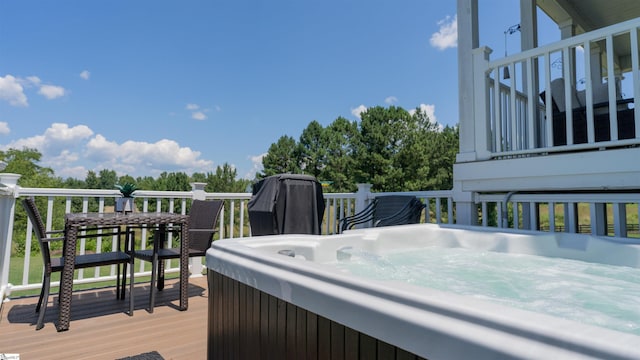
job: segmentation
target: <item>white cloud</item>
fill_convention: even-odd
[[[15,79],[22,85],[27,88],[35,87],[39,88],[38,93],[51,100],[65,95],[66,91],[63,87],[54,85],[42,84],[42,80],[36,76],[29,76],[24,79],[19,78]]]
[[[18,139],[4,146],[0,146],[0,149],[6,149],[10,148],[21,149],[26,147],[37,149],[42,155],[41,164],[46,167],[50,167],[55,170],[56,175],[66,177],[74,177],[82,179],[86,176],[86,171],[80,176],[75,176],[81,172],[76,168],[81,166],[75,163],[81,159],[79,151],[83,142],[93,134],[93,131],[84,125],[79,125],[71,127],[63,123],[55,123],[42,134],[27,138]]]
[[[90,72],[87,70],[85,70],[81,72],[79,76],[83,79],[85,80],[89,80],[90,76]]]
[[[70,164],[79,161],[79,155],[77,152],[73,152],[65,149],[56,155],[48,157],[47,162],[51,168],[67,168],[67,164]],[[83,178],[85,177],[80,177]]]
[[[153,143],[130,140],[120,143],[108,139],[100,134],[96,134],[88,127],[84,125],[71,126],[63,123],[54,123],[40,135],[17,140],[5,145],[0,145],[0,150],[11,148],[20,149],[26,147],[37,149],[42,155],[41,165],[52,168],[57,176],[70,177],[82,179],[86,176],[87,169],[97,171],[104,169],[113,169],[120,175],[128,174],[132,176],[156,176],[165,171],[170,172],[179,171],[187,173],[211,171],[214,165],[212,161],[201,158],[201,153],[190,148],[181,146],[173,140],[163,139]],[[4,126],[0,123],[0,129]]]
[[[192,112],[192,118],[196,120],[203,120],[207,119],[207,116],[202,111]]]
[[[28,86],[33,86],[31,85],[38,86],[41,84],[41,81],[39,77],[35,76],[30,76],[26,78],[26,81],[20,80],[23,81]]]
[[[190,103],[186,105],[186,109],[192,112],[191,116],[192,118],[193,119],[202,121],[207,119],[206,112],[211,111],[208,109],[204,109],[200,110],[200,106],[198,104]]]
[[[88,171],[84,166],[73,166],[71,167],[64,167],[60,168],[55,171],[55,175],[64,178],[85,179]]]
[[[188,147],[181,147],[176,141],[165,139],[152,143],[128,140],[121,144],[107,140],[103,135],[97,135],[87,143],[84,155],[89,159],[99,164],[99,168],[106,168],[113,169],[122,174],[158,174],[164,171],[183,171],[187,173],[210,171],[213,166],[213,161],[200,159],[201,153],[193,150]]]
[[[63,87],[52,85],[42,85],[39,91],[37,92],[50,100],[53,99],[64,96],[65,94],[65,90]]]
[[[263,166],[262,162],[263,158],[268,154],[264,153],[262,154],[248,157],[252,164],[252,166],[250,170],[245,174],[244,178],[249,180],[253,180],[258,172],[263,170]]]
[[[75,148],[84,140],[90,137],[94,132],[85,125],[78,125],[70,128],[67,124],[61,123],[53,123],[50,128],[46,129],[44,134],[16,140],[6,145],[6,148],[13,148],[20,149],[25,147],[38,149],[43,155],[43,163],[46,158],[54,158],[58,156],[68,149]]]
[[[45,143],[38,148],[41,148],[53,156],[64,153],[69,149],[76,149],[76,151],[80,151],[80,145],[82,144],[93,135],[93,131],[86,125],[78,125],[71,127],[64,123],[54,123],[43,133]]]
[[[360,119],[361,117],[361,113],[366,111],[367,109],[368,108],[364,105],[360,105],[360,106],[351,109],[351,114]]]
[[[51,140],[65,142],[78,140],[87,138],[93,135],[93,131],[89,127],[85,125],[78,125],[71,128],[65,123],[53,123],[50,128],[45,131],[45,136]]]
[[[430,40],[430,44],[434,47],[440,50],[444,50],[448,48],[452,48],[457,47],[457,15],[452,18],[448,16],[444,19],[438,22],[439,30],[431,36]]]
[[[8,101],[10,105],[15,106],[27,107],[28,105],[27,97],[24,93],[24,89],[19,80],[11,75],[7,75],[4,77],[0,77],[0,100]]]
[[[42,152],[45,143],[45,139],[43,135],[37,135],[32,137],[15,140],[7,144],[2,148],[6,149],[13,148],[17,149],[21,149],[26,147],[29,148],[34,148],[39,150]]]
[[[435,113],[435,105],[431,104],[420,104],[418,109],[422,112],[426,113],[431,123],[435,124],[436,122],[437,124],[437,119]],[[416,114],[416,109],[413,109],[408,112],[412,115]],[[441,124],[438,124],[438,127],[441,131],[444,127]]]
[[[40,78],[36,76],[30,76],[26,78],[17,78],[11,75],[7,75],[4,77],[0,77],[0,100],[4,100],[13,106],[18,106],[27,107],[28,105],[27,97],[24,92],[25,88],[39,87],[38,93],[51,100],[65,95],[66,91],[63,87],[54,85],[42,85],[42,82]]]
[[[436,120],[435,111],[435,105],[431,104],[420,104],[419,107],[420,111],[426,113],[432,123],[434,123],[438,120]],[[412,109],[408,112],[412,115],[416,114],[416,109]]]
[[[390,96],[386,98],[385,98],[384,102],[387,104],[393,104],[397,102],[399,100],[394,96]]]
[[[9,123],[0,121],[0,134],[1,134],[5,135],[10,133],[10,129],[8,124]]]

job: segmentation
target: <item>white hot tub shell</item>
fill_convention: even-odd
[[[507,358],[556,359],[640,359],[640,336],[620,332],[459,295],[394,281],[379,281],[346,274],[328,263],[335,262],[342,249],[348,247],[378,254],[401,249],[412,249],[431,246],[462,247],[470,249],[566,258],[613,265],[640,268],[640,244],[623,243],[622,239],[603,238],[577,234],[507,231],[488,228],[422,224],[348,231],[340,235],[323,236],[307,235],[280,235],[216,241],[207,253],[211,297],[226,298],[230,303],[239,297],[213,293],[229,288],[212,284],[214,274],[251,288],[326,319],[419,357],[430,359],[495,359]],[[225,325],[216,325],[223,316],[238,317],[231,322],[237,329],[244,320],[241,309],[230,315],[209,309],[209,354],[212,358],[212,347],[219,347]],[[292,329],[272,329],[270,337],[276,342],[281,341],[287,353],[286,341],[300,345]],[[241,331],[232,329],[232,337],[243,336]],[[279,339],[277,334],[291,336],[291,340]],[[287,326],[286,311],[280,324]]]

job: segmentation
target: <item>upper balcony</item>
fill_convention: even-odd
[[[480,158],[493,159],[572,151],[631,146],[640,144],[640,108],[635,106],[635,98],[640,95],[638,39],[639,18],[510,56],[492,61],[488,59],[489,52],[488,48],[478,48],[474,55],[474,67],[478,70],[474,79],[476,93],[476,107],[483,110],[475,116],[485,115],[485,125],[478,134]]]
[[[508,56],[492,59],[492,49],[478,45],[477,2],[460,0],[458,4],[476,4],[469,13],[459,11],[460,142],[461,147],[454,170],[454,177],[459,190],[473,192],[520,191],[631,190],[640,188],[640,170],[632,165],[640,154],[640,108],[634,104],[640,93],[640,60],[638,32],[640,27],[640,17],[628,18],[640,12],[640,7],[636,2],[616,1],[614,5],[626,5],[633,10],[612,5],[598,25],[611,24],[607,26],[578,26],[596,21],[595,13],[603,7],[603,2],[580,2],[580,11],[590,16],[588,21],[578,15],[573,3],[554,1],[537,4],[558,21],[563,40],[541,46],[537,45],[536,1],[521,1],[521,22],[522,52]]]

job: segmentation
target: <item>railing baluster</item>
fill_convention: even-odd
[[[535,94],[537,86],[533,87],[537,84],[537,79],[534,79],[534,68],[532,58],[527,58],[526,63],[527,94],[531,97],[531,101],[526,101],[526,116],[527,124],[526,128],[527,136],[527,148],[532,149],[536,147],[536,141],[535,137],[536,133],[536,119],[537,101],[532,101],[538,98],[533,94]]]
[[[546,123],[546,146],[549,147],[553,146],[553,106],[552,101],[551,78],[551,63],[550,59],[551,53],[546,51],[545,56],[545,101]]]
[[[499,152],[503,151],[502,120],[501,103],[500,78],[499,69],[494,69],[494,124],[495,130],[494,137],[494,151]]]
[[[510,145],[509,150],[520,150],[521,148],[520,138],[518,134],[518,128],[517,123],[519,118],[517,114],[518,113],[516,103],[516,91],[518,76],[517,76],[515,63],[511,63],[509,66],[512,75],[511,78],[511,84],[509,94],[509,100],[510,107],[509,112],[505,112],[505,114],[510,116],[514,121],[506,123],[511,124],[510,139]],[[505,116],[505,120],[509,119]]]
[[[617,120],[616,89],[615,70],[612,64],[616,63],[614,61],[613,37],[610,33],[606,38],[607,64],[610,66],[607,66],[608,86],[609,112],[611,141],[618,140],[618,125]]]
[[[630,31],[631,51],[632,68],[633,88],[632,86],[633,92],[632,96],[634,100],[640,98],[640,62],[639,58],[638,51],[640,51],[638,43],[638,31],[640,28],[635,27]],[[640,108],[639,104],[634,102],[635,137],[640,139]]]
[[[585,80],[585,96],[586,104],[583,104],[586,106],[587,130],[587,140],[590,144],[595,142],[595,128],[594,121],[593,98],[593,78],[588,71],[588,75]],[[584,58],[585,65],[585,69],[591,69],[591,41],[586,41],[583,46],[585,55]]]
[[[488,225],[488,209],[486,200],[481,202],[482,225],[483,227],[487,227]]]
[[[549,202],[548,205],[548,210],[549,216],[548,214],[549,222],[549,231],[554,233],[556,228],[555,223],[555,203],[553,202]]]
[[[240,236],[241,238],[244,237],[244,230],[245,222],[244,218],[245,210],[245,201],[241,200],[240,201]]]
[[[566,140],[567,145],[574,144],[573,131],[573,97],[574,85],[572,82],[573,77],[571,71],[571,67],[567,64],[573,64],[569,46],[562,49],[564,92],[564,98],[565,108]]]
[[[223,205],[220,212],[220,216],[219,220],[221,225],[220,226],[220,239],[225,238],[225,232],[224,228],[225,228],[224,224],[225,214],[225,206]]]
[[[33,233],[33,228],[31,222],[27,220],[27,228],[25,244],[25,254],[23,268],[22,285],[28,284],[29,278],[29,273],[31,254],[31,248]]]
[[[230,225],[229,223],[230,232],[229,236],[230,238],[234,238],[234,219],[235,201],[233,200],[230,201],[229,217]]]

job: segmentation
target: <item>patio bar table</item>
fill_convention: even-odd
[[[170,224],[181,228],[180,263],[180,310],[187,310],[188,306],[188,269],[189,239],[188,234],[189,216],[180,214],[157,212],[152,213],[71,213],[65,215],[65,259],[60,282],[60,299],[57,331],[65,331],[69,329],[71,304],[73,284],[75,255],[78,232],[86,228],[99,227],[132,226],[152,226],[156,225],[165,226]]]

